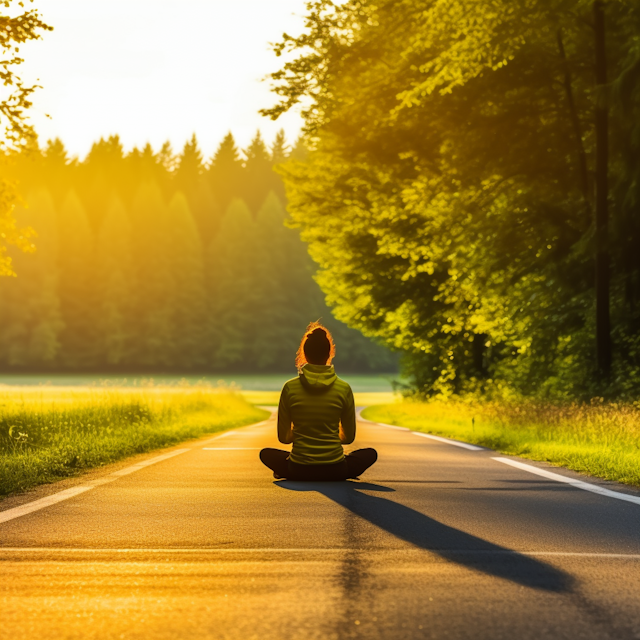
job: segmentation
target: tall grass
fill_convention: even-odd
[[[406,400],[398,404],[370,407],[363,412],[363,417],[371,420],[404,426],[421,431],[446,436],[489,447],[504,453],[547,462],[609,480],[640,486],[640,403],[603,403],[595,400],[590,404],[568,404],[560,405],[530,401],[514,402],[496,402],[454,400],[425,402]]]
[[[24,387],[0,389],[0,496],[75,474],[82,470],[117,460],[130,455],[169,445],[191,438],[264,419],[268,413],[251,405],[236,391],[227,387],[182,384],[170,386],[79,388]]]

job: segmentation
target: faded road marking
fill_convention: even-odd
[[[468,450],[475,451],[481,451],[486,450],[482,447],[478,446],[454,440],[438,436],[413,431],[413,435],[431,439],[448,444],[464,448]]]
[[[53,505],[76,496],[80,494],[102,485],[116,480],[120,477],[127,475],[154,464],[168,459],[191,450],[192,449],[179,449],[141,462],[112,473],[107,476],[91,481],[79,486],[73,487],[32,502],[10,509],[0,512],[0,524]]]

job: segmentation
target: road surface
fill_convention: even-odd
[[[410,640],[426,638],[515,639],[567,638],[604,639],[640,638],[640,504],[592,493],[500,462],[495,452],[463,448],[398,429],[360,422],[355,447],[375,446],[380,461],[357,481],[341,483],[306,483],[274,480],[258,460],[258,449],[277,445],[274,420],[146,456],[0,503],[0,638],[15,640],[61,639],[335,640],[352,639]],[[592,482],[637,500],[639,493],[606,482]],[[552,469],[566,479],[579,478],[569,471]]]

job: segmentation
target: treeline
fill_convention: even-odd
[[[296,231],[286,228],[283,185],[273,168],[291,154],[281,133],[269,149],[258,133],[247,150],[241,153],[229,133],[209,162],[205,162],[194,136],[177,155],[167,143],[156,153],[150,146],[125,153],[117,136],[95,143],[84,161],[69,157],[59,139],[27,152],[7,153],[0,158],[4,177],[16,181],[27,202],[15,212],[20,226],[35,229],[35,253],[11,253],[17,277],[0,279],[0,367],[5,370],[142,371],[290,371],[306,323],[321,317],[335,334],[338,347],[336,363],[351,371],[394,370],[396,361],[390,352],[333,319],[313,275],[313,265]]]
[[[420,393],[510,393],[590,398],[597,396],[638,398],[640,383],[640,2],[628,0],[491,0],[377,2],[372,0],[320,1],[308,5],[305,31],[296,39],[286,35],[275,51],[290,54],[272,78],[281,103],[263,112],[274,118],[300,102],[312,150],[306,159],[285,166],[289,211],[320,266],[318,278],[338,318],[406,353],[406,368]]]

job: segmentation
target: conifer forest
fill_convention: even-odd
[[[85,159],[70,158],[60,140],[7,152],[0,158],[3,176],[17,185],[24,203],[15,210],[18,228],[32,228],[35,252],[11,251],[12,265],[19,277],[0,277],[0,368],[5,371],[194,372],[291,371],[299,342],[307,323],[321,318],[333,330],[338,346],[337,360],[346,371],[394,371],[397,363],[392,353],[334,319],[314,278],[314,266],[297,230],[286,228],[284,185],[273,167],[303,149],[290,150],[281,134],[268,147],[258,133],[244,153],[238,149],[231,133],[224,138],[213,157],[205,161],[194,135],[177,154],[166,144],[156,153],[150,146],[125,153],[117,135],[95,143]]]

